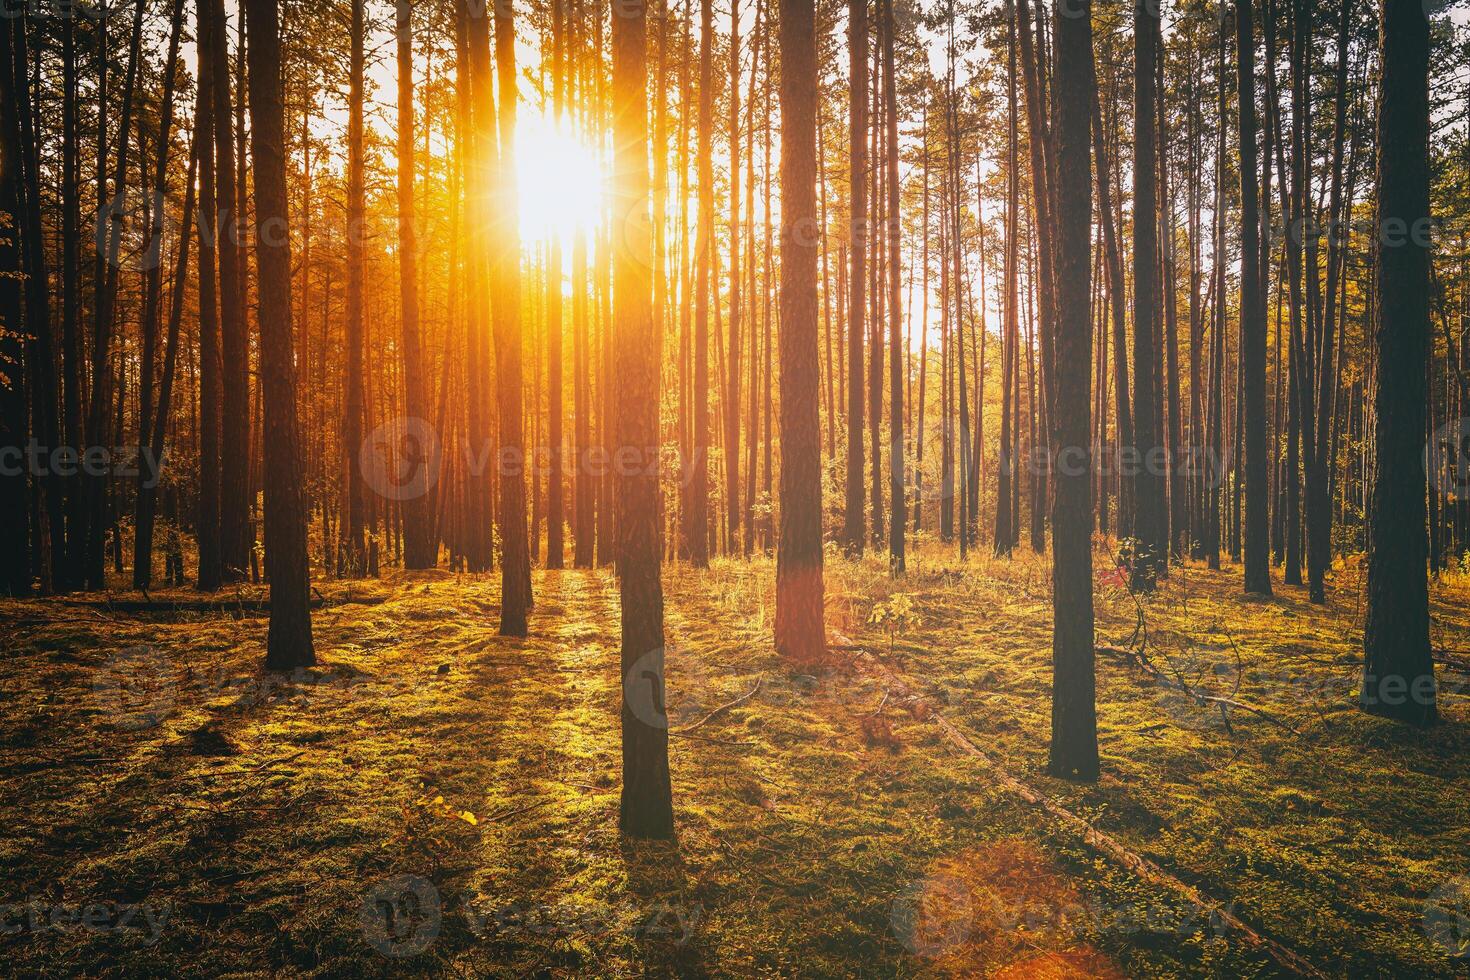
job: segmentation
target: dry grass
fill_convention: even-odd
[[[762,684],[758,695],[671,745],[679,844],[626,846],[618,840],[617,598],[606,572],[539,572],[531,640],[495,636],[498,579],[422,572],[375,583],[320,583],[330,605],[315,616],[320,667],[284,682],[259,673],[265,620],[220,614],[126,615],[50,601],[0,604],[7,654],[0,739],[10,750],[0,768],[0,900],[21,930],[0,936],[9,969],[24,973],[587,975],[988,975],[1010,977],[1271,975],[1272,966],[1174,900],[1113,867],[996,787],[980,765],[951,751],[922,705],[889,696],[873,676],[839,666],[813,675],[790,672],[771,652],[773,564],[763,559],[667,574],[670,712],[677,728]],[[1042,560],[967,562],[924,545],[900,584],[888,579],[883,558],[828,562],[830,623],[873,651],[1017,776],[1058,798],[1334,975],[1453,975],[1454,963],[1423,929],[1427,899],[1470,869],[1467,701],[1447,673],[1443,726],[1410,732],[1353,710],[1360,617],[1355,572],[1339,572],[1328,608],[1311,608],[1295,590],[1265,603],[1240,597],[1238,570],[1181,569],[1146,606],[1154,661],[1194,682],[1266,708],[1301,731],[1297,736],[1247,715],[1204,710],[1123,663],[1099,661],[1100,725],[1106,777],[1094,788],[1059,783],[1043,776],[1049,709],[1049,584]],[[1470,647],[1470,587],[1454,580],[1436,590],[1436,643],[1451,649]],[[47,917],[92,905],[148,907],[159,927],[92,928]],[[1132,598],[1106,584],[1099,591],[1099,642],[1124,643],[1137,622]],[[910,597],[917,620],[891,636],[867,619],[897,591]]]

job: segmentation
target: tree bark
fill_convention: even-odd
[[[1245,556],[1244,583],[1246,593],[1268,595],[1272,592],[1269,572],[1268,509],[1268,468],[1266,432],[1266,325],[1259,264],[1248,260],[1241,265],[1240,308],[1240,364],[1244,422],[1246,508],[1244,534]],[[1254,40],[1250,0],[1236,0],[1237,42],[1237,83],[1239,116],[1241,215],[1241,250],[1248,257],[1259,253],[1259,216],[1254,73]]]
[[[398,248],[405,425],[393,428],[398,443],[390,449],[406,457],[399,465],[404,544],[404,566],[409,569],[433,568],[438,557],[431,527],[432,455],[439,438],[428,421],[419,312],[417,220],[415,206],[415,135],[413,59],[413,0],[396,0],[395,26],[397,67],[397,146]]]
[[[1092,321],[1089,241],[1091,221],[1091,187],[1084,175],[1088,167],[1091,107],[1096,97],[1090,2],[1082,0],[1065,11],[1058,5],[1054,21],[1056,52],[1053,104],[1057,172],[1074,179],[1058,180],[1055,221],[1056,278],[1055,397],[1051,415],[1053,466],[1053,697],[1049,771],[1063,778],[1095,780],[1099,769],[1095,708],[1094,622],[1091,541],[1092,475],[1089,463]]]
[[[780,472],[780,532],[778,540],[775,644],[780,655],[797,662],[811,662],[825,654],[821,476],[821,454],[817,288],[817,242],[812,234],[816,219],[815,168],[815,108],[818,99],[814,0],[781,0],[779,21],[781,134],[780,185],[781,196],[780,381],[780,429],[782,453]]]
[[[866,385],[863,372],[866,299],[865,295],[867,232],[867,140],[868,116],[867,49],[868,43],[867,0],[849,0],[849,205],[850,209],[848,294],[847,311],[848,368],[847,403],[848,445],[843,541],[849,556],[861,555],[865,547],[864,446]]]
[[[672,839],[674,830],[668,755],[668,722],[664,709],[664,630],[659,509],[659,428],[661,325],[655,321],[650,301],[651,277],[648,201],[649,190],[644,0],[629,0],[612,19],[615,224],[631,233],[614,236],[613,328],[616,375],[624,389],[619,397],[616,431],[617,457],[637,464],[617,467],[617,548],[621,588],[621,661],[624,690],[621,712],[623,780],[620,809],[620,831],[630,838]]]
[[[1430,211],[1428,141],[1430,119],[1428,102],[1429,24],[1421,4],[1407,0],[1383,0],[1380,34],[1381,87],[1377,122],[1378,184],[1376,224],[1379,234],[1373,326],[1376,339],[1377,381],[1374,405],[1377,463],[1373,475],[1368,547],[1368,576],[1361,706],[1366,712],[1424,726],[1438,720],[1427,591],[1426,480],[1420,452],[1426,427],[1425,363],[1431,335],[1429,317],[1430,256],[1426,239]]]
[[[265,524],[264,547],[271,606],[266,663],[269,670],[290,670],[315,664],[310,611],[307,515],[301,460],[292,336],[292,291],[280,39],[277,0],[245,0],[250,34],[248,47],[252,154],[257,216],[255,243],[260,288],[259,309],[262,399],[264,407]]]

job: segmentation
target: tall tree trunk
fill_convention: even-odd
[[[243,581],[249,561],[249,496],[248,492],[249,430],[249,345],[244,283],[241,274],[241,253],[245,246],[241,238],[243,202],[239,200],[226,15],[223,0],[214,0],[208,55],[213,61],[212,88],[215,121],[216,189],[217,210],[211,214],[217,223],[221,345],[221,430],[220,549],[223,581]]]
[[[214,592],[222,583],[220,524],[220,453],[222,368],[216,266],[219,259],[220,231],[216,193],[215,130],[220,123],[214,110],[213,89],[214,59],[206,56],[198,58],[197,100],[195,118],[199,159],[198,211],[200,219],[198,261],[199,354],[198,491],[195,522],[198,552],[197,589]],[[196,44],[204,52],[211,50],[213,32],[219,29],[211,0],[198,0]]]
[[[1410,0],[1383,0],[1380,34],[1381,87],[1377,120],[1378,183],[1376,229],[1380,229],[1373,318],[1378,374],[1374,403],[1377,464],[1374,470],[1368,542],[1368,577],[1361,704],[1366,712],[1420,725],[1438,720],[1427,591],[1426,483],[1420,448],[1426,427],[1424,366],[1431,338],[1428,301],[1430,294],[1428,108],[1429,23],[1421,5]]]
[[[781,136],[780,185],[781,198],[780,383],[780,430],[782,453],[780,480],[780,528],[777,557],[777,588],[774,633],[777,651],[794,662],[812,662],[825,654],[821,473],[821,455],[816,244],[809,233],[816,219],[815,168],[815,111],[818,98],[814,0],[781,0],[779,21]]]
[[[549,456],[547,519],[547,550],[545,565],[546,569],[563,569],[565,561],[564,449],[563,366],[563,341],[564,337],[562,244],[559,236],[553,235],[548,247],[546,276],[547,364],[547,401]],[[566,61],[564,57],[564,10],[562,0],[551,0],[552,78],[555,120],[558,126],[563,125],[566,97]]]
[[[1157,359],[1156,300],[1158,285],[1156,184],[1156,107],[1157,9],[1144,0],[1135,4],[1134,55],[1133,253],[1132,257],[1134,341],[1133,359],[1135,459],[1128,461],[1135,468],[1134,535],[1139,544],[1134,566],[1134,587],[1148,589],[1167,569],[1165,454],[1156,424],[1157,398],[1155,363]]]
[[[46,447],[60,446],[56,349],[51,311],[51,286],[40,196],[42,182],[36,112],[32,97],[32,57],[24,28],[16,37],[13,58],[19,129],[23,145],[19,159],[23,161],[26,175],[22,183],[22,243],[25,249],[26,299],[28,377],[34,431]],[[42,501],[39,516],[45,526],[37,529],[47,540],[35,558],[42,590],[54,591],[66,561],[65,488],[52,473],[39,478]]]
[[[1244,533],[1245,555],[1244,585],[1246,593],[1270,595],[1268,523],[1268,468],[1266,432],[1266,323],[1258,263],[1247,260],[1241,266],[1240,309],[1240,363],[1244,424],[1246,508]],[[1259,239],[1254,68],[1254,40],[1250,0],[1236,0],[1237,42],[1237,80],[1239,119],[1242,254],[1248,257],[1258,254]]]
[[[615,234],[613,322],[616,375],[624,389],[618,399],[617,458],[637,460],[635,467],[619,467],[617,481],[618,566],[621,586],[621,663],[624,691],[621,711],[623,780],[619,828],[626,837],[672,839],[674,831],[668,756],[668,722],[664,710],[664,629],[659,508],[659,428],[661,325],[653,317],[648,241]],[[612,19],[615,226],[627,229],[646,229],[649,190],[644,0],[630,0]]]
[[[889,442],[889,496],[890,510],[889,531],[890,569],[895,577],[902,576],[906,570],[905,551],[907,497],[904,490],[904,355],[901,333],[901,251],[902,227],[899,170],[897,87],[895,75],[895,30],[893,0],[881,0],[886,147],[885,162],[887,216],[889,353],[890,419]]]
[[[1014,393],[1017,383],[1019,332],[1017,284],[1018,271],[1019,203],[1016,44],[1014,19],[1007,10],[1007,150],[1006,249],[1004,259],[1004,286],[1002,335],[1002,410],[998,464],[996,521],[993,546],[996,557],[1010,556],[1018,539],[1018,517],[1014,505],[1014,485],[1017,479],[1017,420],[1013,417]]]
[[[20,163],[23,148],[19,113],[21,102],[19,86],[30,84],[17,65],[26,25],[18,12],[7,12],[0,27],[0,209],[8,220],[0,229],[0,322],[0,420],[0,450],[7,460],[4,473],[0,473],[0,505],[8,515],[0,528],[0,595],[27,596],[32,587],[29,485],[25,467],[18,465],[31,434],[28,420],[26,379],[20,370],[27,362],[24,339],[30,326],[25,315],[24,246],[21,223],[24,170]]]
[[[684,537],[689,559],[696,568],[708,565],[708,461],[709,451],[708,388],[710,292],[714,221],[712,146],[714,85],[712,40],[713,17],[711,0],[699,0],[701,9],[699,102],[697,130],[697,185],[698,199],[694,309],[692,459],[686,461],[684,483],[688,488],[688,497],[684,509]]]
[[[739,493],[741,358],[741,285],[740,246],[741,226],[739,118],[740,106],[740,54],[739,1],[730,3],[729,97],[728,102],[729,190],[729,211],[728,222],[730,251],[728,349],[723,408],[724,422],[725,529],[724,552],[728,555],[736,554],[740,519]]]
[[[864,358],[867,215],[867,139],[868,117],[867,49],[868,45],[867,0],[849,0],[849,202],[850,206],[848,296],[847,309],[848,371],[847,402],[848,446],[843,541],[849,555],[860,555],[865,547],[864,454],[864,423],[866,388],[863,369]]]
[[[1091,220],[1091,187],[1083,176],[1088,167],[1091,106],[1096,97],[1090,2],[1082,0],[1065,11],[1058,5],[1054,21],[1056,60],[1052,105],[1057,171],[1074,179],[1058,180],[1055,219],[1056,279],[1055,396],[1050,417],[1055,458],[1053,510],[1053,697],[1049,770],[1059,777],[1094,780],[1099,769],[1095,709],[1094,624],[1091,541],[1092,479],[1089,462],[1092,324],[1089,240]]]
[[[1337,294],[1345,245],[1338,242],[1341,237],[1344,155],[1348,92],[1347,79],[1353,5],[1351,0],[1343,0],[1340,14],[1328,220],[1328,253],[1325,293],[1325,315],[1322,325],[1315,393],[1317,399],[1314,466],[1307,474],[1308,562],[1309,598],[1314,603],[1325,603],[1325,576],[1331,565],[1332,502],[1331,471],[1333,458],[1331,438],[1336,412],[1337,373],[1334,368],[1334,351],[1339,313]]]
[[[395,28],[398,84],[397,111],[398,118],[397,145],[398,250],[405,424],[392,428],[398,444],[390,449],[407,457],[399,464],[397,492],[402,508],[404,539],[404,567],[414,570],[434,567],[437,548],[432,536],[430,505],[438,438],[428,421],[419,312],[417,221],[415,207],[415,137],[413,55],[413,0],[396,0]]]
[[[173,123],[174,85],[166,84],[160,114],[159,133],[151,200],[152,212],[144,247],[145,291],[139,372],[138,439],[140,461],[147,460],[153,441],[155,393],[155,364],[162,303],[163,229],[165,215],[170,139]],[[140,464],[135,504],[133,587],[145,590],[151,586],[157,473]],[[175,79],[184,12],[183,0],[174,0],[164,77],[169,84]],[[188,168],[194,174],[196,165],[192,149]],[[160,414],[156,424],[166,426],[167,418]],[[188,240],[188,228],[186,224],[180,240]],[[152,466],[160,465],[156,456]],[[185,193],[192,195],[192,185]]]
[[[309,606],[309,562],[307,552],[307,511],[301,462],[291,315],[291,258],[288,231],[284,110],[277,0],[245,0],[250,34],[248,45],[252,157],[256,202],[256,251],[259,280],[259,317],[265,465],[264,546],[271,605],[266,666],[274,671],[311,666],[315,662]]]
[[[350,32],[348,152],[346,199],[346,262],[347,268],[345,362],[345,400],[342,427],[342,486],[345,515],[342,546],[345,553],[345,573],[352,578],[366,574],[366,548],[365,531],[367,504],[361,457],[365,414],[363,366],[364,360],[364,240],[366,235],[364,189],[364,94],[365,46],[364,0],[351,0]]]
[[[518,101],[513,0],[503,0],[495,6],[495,31],[499,92],[499,155],[495,239],[492,249],[495,293],[493,306],[500,457],[504,464],[498,470],[500,531],[502,555],[501,635],[527,636],[527,619],[532,603],[526,506],[520,260],[515,132]]]

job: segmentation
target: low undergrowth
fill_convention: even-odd
[[[1470,934],[1459,911],[1470,894],[1470,710],[1461,673],[1441,674],[1443,724],[1428,731],[1406,729],[1355,710],[1362,588],[1356,569],[1338,569],[1327,607],[1311,607],[1294,588],[1262,602],[1241,596],[1239,570],[1181,566],[1145,601],[1131,596],[1098,556],[1098,643],[1135,649],[1146,631],[1149,660],[1167,676],[1258,709],[1260,714],[1200,702],[1121,658],[1098,660],[1098,699],[1104,777],[1093,787],[1058,782],[1043,774],[1051,702],[1048,562],[1029,555],[964,562],[926,542],[897,582],[881,556],[828,562],[828,619],[834,631],[875,656],[922,696],[897,695],[845,649],[828,668],[790,669],[771,650],[774,568],[769,557],[667,573],[668,689],[678,844],[628,844],[617,838],[618,748],[617,584],[606,571],[538,572],[531,639],[496,636],[498,577],[396,572],[379,582],[318,582],[326,604],[314,615],[320,666],[283,679],[261,674],[265,621],[246,609],[144,613],[58,600],[0,603],[7,659],[0,685],[0,817],[0,950],[18,973],[401,975],[977,975],[1011,977],[1276,975],[1280,968],[1174,894],[1139,881],[1000,788],[993,772],[953,749],[934,722],[940,712],[1003,766],[1333,976],[1453,975]],[[1435,589],[1435,645],[1452,652],[1470,648],[1470,587],[1452,579]],[[183,590],[152,595],[158,603],[199,598]]]

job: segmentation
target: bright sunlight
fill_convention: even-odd
[[[565,125],[558,125],[551,116],[533,110],[528,106],[517,118],[517,155],[519,186],[520,226],[522,237],[530,241],[544,241],[556,236],[566,247],[577,230],[587,228],[598,212],[605,176],[592,148],[575,138]]]

